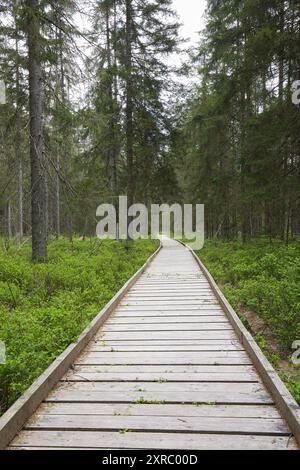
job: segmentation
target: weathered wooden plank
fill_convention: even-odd
[[[124,324],[128,325],[135,324],[157,324],[155,323],[164,324],[172,324],[176,323],[181,324],[188,323],[186,324],[209,323],[229,323],[225,315],[207,316],[197,316],[178,316],[158,317],[152,316],[154,317],[137,316],[139,317],[123,317],[115,316],[110,319],[107,323],[107,325],[117,325]]]
[[[178,360],[183,361],[183,363],[198,359],[201,360],[207,358],[216,360],[224,358],[239,358],[242,364],[243,361],[248,361],[249,357],[244,351],[192,351],[188,352],[176,351],[155,351],[150,354],[144,351],[140,352],[138,355],[133,352],[119,352],[115,350],[114,352],[101,352],[85,351],[81,357],[97,357],[102,358],[105,360],[114,361],[118,362],[119,360],[130,361],[137,361],[143,365],[144,361],[152,360],[170,363],[173,360]]]
[[[131,416],[171,416],[175,417],[179,416],[183,417],[188,416],[200,418],[202,417],[237,418],[254,418],[277,419],[281,417],[275,406],[269,405],[245,405],[241,406],[237,405],[191,405],[157,404],[153,405],[149,404],[114,404],[80,403],[79,407],[71,403],[58,403],[43,403],[39,409],[39,414],[73,415],[75,410],[77,415],[110,416],[116,415]]]
[[[230,394],[230,392],[240,394],[266,395],[265,389],[261,383],[204,383],[190,382],[186,383],[176,382],[164,382],[160,383],[156,382],[141,382],[137,383],[129,382],[124,383],[106,382],[90,382],[83,381],[79,382],[68,383],[60,381],[55,389],[61,393],[71,391],[102,392],[139,392],[137,393],[150,392],[165,393],[170,392],[178,394],[188,392],[197,392],[202,393],[206,392]]]
[[[204,285],[193,287],[186,287],[181,285],[179,292],[177,286],[173,287],[166,287],[162,286],[154,287],[145,287],[147,286],[133,288],[128,295],[138,295],[140,296],[147,295],[151,296],[156,295],[161,295],[175,294],[178,296],[182,295],[181,293],[190,295],[191,294],[207,292],[207,291],[212,292],[212,291],[208,282]]]
[[[184,287],[190,287],[207,285],[208,282],[204,275],[203,278],[196,278],[190,279],[183,277],[179,278],[167,279],[162,276],[157,276],[156,279],[146,278],[148,277],[144,276],[137,284],[136,282],[135,288],[144,287],[159,287],[160,285],[168,287],[172,287],[175,285],[180,285]]]
[[[229,351],[244,351],[241,345],[234,345],[230,344],[226,345],[211,345],[213,346],[205,345],[178,346],[172,345],[168,346],[162,345],[157,346],[153,345],[149,346],[148,345],[142,346],[133,346],[120,345],[117,347],[107,346],[103,346],[94,342],[95,343],[90,344],[88,348],[86,348],[86,352],[147,352],[161,352],[165,351],[170,352],[193,352],[197,351],[201,352],[206,352],[213,351],[211,352],[222,351],[226,352]]]
[[[177,283],[167,284],[163,282],[155,284],[136,285],[129,295],[134,295],[139,294],[141,295],[146,294],[148,295],[153,293],[158,295],[162,294],[175,293],[179,295],[182,293],[188,293],[186,294],[195,293],[214,293],[207,281],[204,283],[185,284],[185,283],[181,281]]]
[[[179,340],[183,338],[179,331],[169,331],[147,332],[140,333],[142,332],[103,332],[99,333],[98,338],[100,340],[116,340],[120,341],[131,340],[154,340],[152,339],[161,340]],[[235,334],[229,330],[227,331],[189,331],[185,332],[184,337],[186,339],[200,340],[211,339],[220,339],[235,340],[236,338]]]
[[[129,311],[136,312],[165,312],[169,311],[176,312],[181,312],[185,310],[186,312],[196,311],[209,310],[216,310],[221,309],[219,303],[207,303],[196,305],[190,305],[185,309],[183,305],[174,305],[170,303],[169,305],[156,305],[158,306],[142,305],[138,306],[132,305],[123,305],[116,309],[116,313],[121,311],[125,312]]]
[[[166,373],[175,373],[173,374],[182,373],[199,374],[206,373],[214,374],[221,373],[234,374],[253,373],[257,378],[258,376],[252,365],[238,365],[221,365],[217,366],[213,365],[166,365],[168,366],[162,365],[74,365],[70,371],[71,372],[75,372],[82,371],[87,372],[116,373],[155,373],[159,374]]]
[[[176,284],[172,285],[167,285],[163,282],[158,285],[152,285],[148,283],[143,285],[136,284],[131,290],[128,294],[130,295],[138,293],[141,294],[152,292],[157,294],[164,293],[170,291],[179,294],[182,292],[187,292],[187,293],[191,292],[195,293],[200,292],[213,292],[210,286],[208,281],[203,282],[199,282],[193,285],[187,285],[181,281]],[[179,283],[180,291],[176,290],[178,286]]]
[[[66,431],[24,431],[19,434],[12,445],[15,447],[55,448],[69,448],[67,447],[82,449],[86,448],[93,449],[158,449],[206,450],[239,450],[244,449],[267,450],[291,450],[297,448],[294,440],[286,436],[249,436],[246,440],[244,435],[200,434],[190,434],[183,435],[176,433],[141,433],[127,432],[129,433]]]
[[[234,434],[288,436],[290,432],[282,419],[247,418],[247,420],[239,418],[211,417],[188,417],[179,415],[175,417],[167,416],[151,417],[135,416],[117,416],[69,415],[46,415],[38,413],[26,425],[25,430],[56,430],[107,431],[119,431],[123,429],[128,429],[132,431],[147,432],[169,432],[192,433],[211,433]]]
[[[198,300],[196,299],[188,300],[182,299],[178,300],[174,299],[172,300],[156,299],[146,301],[142,300],[133,301],[126,298],[123,302],[120,303],[120,307],[143,306],[143,307],[164,306],[180,306],[178,305],[185,306],[192,306],[205,305],[210,304],[208,305],[218,304],[214,297],[207,296],[207,297]]]
[[[201,323],[167,323],[148,323],[134,324],[136,323],[124,324],[117,323],[109,324],[107,323],[102,330],[103,333],[108,332],[132,332],[136,331],[138,332],[149,331],[147,332],[166,331],[170,332],[173,331],[179,331],[183,332],[188,331],[233,331],[232,327],[229,322],[225,322],[219,323],[216,322],[212,323]]]
[[[163,293],[163,292],[151,294],[146,293],[146,292],[138,294],[136,293],[128,294],[126,297],[127,300],[134,301],[145,301],[146,303],[149,301],[156,301],[159,295],[159,299],[164,301],[181,300],[199,300],[215,298],[214,294],[206,289],[201,292],[196,290],[189,293],[181,292],[181,288],[180,291],[176,293]]]
[[[142,305],[140,304],[149,305],[160,303],[161,305],[170,304],[174,305],[178,304],[195,305],[204,303],[209,302],[217,302],[216,298],[214,295],[206,293],[195,293],[192,295],[184,295],[183,293],[180,295],[174,296],[171,294],[164,296],[162,295],[158,296],[134,295],[130,296],[126,296],[122,305],[125,304]]]
[[[208,293],[213,294],[212,290],[208,283],[206,285],[202,284],[197,286],[191,287],[193,286],[174,285],[174,287],[166,286],[163,285],[159,286],[145,287],[147,286],[137,286],[133,289],[132,289],[128,295],[133,296],[158,296],[162,295],[163,296],[167,296],[175,294],[176,296],[180,296],[183,294],[189,296],[193,294],[203,294]]]
[[[94,353],[89,353],[75,360],[75,364],[86,364],[95,365],[99,364],[104,365],[127,365],[131,364],[142,365],[160,365],[158,364],[167,365],[209,365],[251,365],[249,358],[242,359],[239,357],[231,356],[223,354],[223,355],[212,357],[210,353],[204,356],[198,354],[194,357],[190,356],[186,357],[175,356],[171,357],[166,357],[166,353],[158,357],[152,357],[154,353],[149,354],[145,357],[141,358],[139,354],[134,353],[132,357],[124,357],[121,353],[121,357],[117,357],[117,353],[113,353],[108,357],[104,357],[105,353],[101,354]]]
[[[68,373],[64,380],[71,382],[75,381],[102,382],[110,381],[111,382],[147,382],[145,381],[154,382],[159,382],[163,381],[170,382],[222,382],[226,383],[233,382],[259,382],[259,378],[256,374],[242,373],[244,372],[234,373],[230,374],[230,373],[211,372],[198,374],[192,373],[170,373],[162,372],[161,374],[148,372],[141,373],[135,372],[116,373],[112,372],[101,373],[97,372],[75,372],[73,371]]]
[[[100,403],[147,403],[151,404],[158,403],[191,403],[189,404],[197,403],[201,404],[205,403],[228,404],[251,404],[255,405],[260,404],[273,404],[271,397],[265,392],[245,392],[225,391],[221,392],[213,390],[183,392],[169,391],[151,391],[147,392],[131,391],[87,391],[66,389],[68,390],[55,389],[44,401],[49,402]]]
[[[208,305],[207,307],[198,309],[191,309],[186,310],[174,309],[162,309],[156,310],[157,309],[141,310],[137,309],[131,310],[127,309],[117,309],[114,314],[112,318],[131,317],[131,316],[136,317],[140,316],[149,318],[154,316],[162,318],[170,316],[174,316],[183,318],[186,316],[212,316],[214,317],[223,315],[223,311],[220,307],[216,306],[212,308]]]
[[[105,341],[98,336],[90,343],[93,344],[98,344],[102,346],[115,346],[119,345],[128,346],[141,346],[145,343],[145,346],[157,345],[166,346],[180,346],[189,345],[210,346],[216,345],[217,346],[233,345],[237,346],[237,349],[242,348],[241,343],[231,339],[200,339],[202,340],[188,339],[187,340],[180,338],[182,339],[175,340],[171,339],[163,340],[150,339],[146,341],[143,339],[129,341],[131,340],[109,340]]]

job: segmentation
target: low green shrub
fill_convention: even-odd
[[[300,338],[300,244],[299,240],[288,247],[278,241],[270,245],[267,240],[259,239],[245,245],[238,242],[207,241],[203,249],[198,253],[201,259],[205,263],[217,282],[221,285],[227,297],[236,309],[245,308],[255,312],[263,318],[276,336],[282,349],[289,350],[294,340]]]
[[[208,268],[230,302],[244,321],[243,311],[247,310],[255,313],[263,319],[275,336],[279,345],[279,353],[288,358],[292,353],[292,345],[295,340],[300,340],[300,239],[296,240],[288,247],[278,240],[270,244],[266,238],[259,238],[244,246],[240,241],[224,242],[218,240],[206,241],[204,248],[197,254]],[[296,398],[300,403],[300,378],[299,373],[295,379],[289,378],[286,382]],[[268,356],[276,367],[276,362],[273,357]]]

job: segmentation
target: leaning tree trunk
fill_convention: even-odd
[[[29,13],[28,18],[28,44],[29,66],[29,99],[30,121],[30,145],[31,167],[31,197],[32,219],[32,259],[36,262],[45,262],[47,258],[47,201],[46,172],[46,166],[43,142],[42,86],[41,52],[40,39],[39,4],[38,0],[27,0],[27,5]]]

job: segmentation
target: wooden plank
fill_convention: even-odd
[[[154,317],[156,316],[150,317],[141,316],[135,317],[123,317],[115,316],[110,319],[107,323],[107,325],[116,325],[125,324],[129,325],[134,324],[155,324],[159,322],[161,324],[172,324],[176,323],[181,324],[188,323],[186,324],[209,323],[229,323],[227,318],[223,315],[209,316],[187,316],[180,316]]]
[[[195,309],[185,311],[177,309],[166,309],[160,310],[152,309],[145,311],[137,309],[133,310],[125,309],[120,309],[116,310],[112,318],[131,317],[142,317],[149,318],[153,317],[166,318],[170,316],[179,317],[184,319],[186,315],[187,316],[194,316],[198,317],[207,316],[211,316],[215,317],[224,315],[222,309],[216,305],[213,309],[209,305],[207,308]]]
[[[216,360],[224,358],[239,358],[242,364],[243,361],[248,361],[249,357],[244,351],[197,351],[186,352],[178,351],[162,351],[164,352],[155,351],[150,354],[144,351],[140,352],[138,355],[133,352],[120,352],[116,351],[112,352],[101,352],[85,351],[81,357],[96,357],[103,358],[106,362],[106,360],[118,362],[119,360],[139,362],[143,365],[144,361],[152,360],[170,363],[174,360],[179,360],[184,362],[182,363],[188,362],[191,360],[208,358],[211,359]]]
[[[162,331],[158,332],[143,332],[141,335],[141,332],[108,332],[106,333],[102,332],[98,334],[98,339],[103,341],[110,340],[126,341],[127,340],[154,340],[152,339],[161,340],[178,340],[182,339],[182,335],[177,331]],[[220,339],[235,340],[236,338],[235,333],[229,330],[227,331],[191,331],[185,332],[184,337],[186,339],[200,340],[211,339]]]
[[[127,294],[125,298],[131,301],[153,301],[159,297],[159,299],[164,301],[181,300],[200,300],[208,298],[215,298],[214,294],[206,289],[205,288],[202,292],[197,290],[188,293],[182,292],[180,287],[180,291],[176,293],[171,292],[163,293],[164,292],[150,294],[146,292],[140,293],[139,294],[135,293]]]
[[[73,371],[68,373],[66,377],[63,380],[70,382],[78,381],[99,382],[148,382],[159,382],[163,381],[170,382],[218,382],[222,382],[226,383],[233,382],[237,383],[241,382],[259,382],[258,374],[252,374],[240,372],[232,374],[228,373],[219,373],[221,372],[194,374],[196,373],[168,373],[162,372],[162,374],[146,372],[143,373],[135,372],[116,373],[112,372],[101,373],[97,372],[75,372]]]
[[[239,357],[222,354],[222,355],[212,357],[210,353],[205,356],[197,354],[196,356],[180,357],[181,356],[166,357],[166,353],[158,357],[152,357],[154,353],[151,354],[144,358],[139,358],[140,354],[133,354],[132,357],[123,357],[123,353],[120,357],[115,356],[119,353],[112,353],[112,355],[108,357],[103,354],[89,353],[75,360],[75,364],[106,365],[130,365],[128,364],[144,365],[190,365],[251,365],[249,358],[242,359]]]
[[[177,290],[177,286],[173,287],[166,287],[162,286],[154,287],[145,287],[147,286],[132,288],[129,295],[137,295],[141,296],[145,295],[161,295],[161,294],[165,295],[172,294],[181,295],[181,293],[188,294],[194,294],[199,292],[202,293],[207,291],[212,292],[212,291],[208,282],[204,285],[195,287],[191,287],[179,286],[180,291]]]
[[[164,382],[160,383],[156,382],[141,382],[137,383],[129,382],[124,383],[106,382],[92,382],[83,381],[70,383],[64,382],[59,382],[55,390],[62,393],[71,391],[90,392],[136,392],[140,393],[147,392],[165,393],[170,392],[178,394],[188,392],[196,392],[203,393],[205,392],[230,394],[229,392],[243,394],[254,394],[265,395],[266,393],[265,389],[261,383],[211,383],[207,382],[203,383],[191,382],[186,383],[176,382]]]
[[[277,419],[281,417],[275,406],[269,405],[217,405],[213,406],[207,405],[189,405],[157,404],[153,405],[147,404],[114,404],[80,403],[80,405],[75,407],[73,403],[59,403],[43,403],[39,409],[39,414],[73,415],[75,411],[77,415],[111,416],[115,415],[134,416],[141,416],[145,417],[150,416],[187,416],[201,418],[201,417],[238,418],[252,418]]]
[[[208,346],[209,348],[215,346],[225,346],[232,345],[239,349],[243,350],[241,343],[235,340],[229,339],[216,339],[212,340],[208,339],[196,340],[191,339],[189,340],[182,339],[174,340],[160,340],[152,339],[145,342],[145,340],[137,340],[129,341],[115,340],[109,341],[111,340],[104,341],[101,339],[99,339],[99,335],[96,335],[94,340],[91,341],[90,346],[94,345],[98,345],[103,347],[120,346],[141,346],[145,345],[145,347],[154,346],[183,346],[185,345],[198,346],[201,348],[204,346]]]
[[[197,277],[189,278],[185,275],[180,277],[168,278],[162,275],[151,278],[144,275],[139,281],[136,285],[135,288],[142,286],[143,287],[149,287],[162,285],[165,286],[171,286],[179,284],[185,286],[204,285],[208,282],[205,276],[201,277]]]
[[[146,332],[167,331],[169,332],[174,331],[179,331],[183,332],[188,331],[233,331],[232,327],[229,322],[223,322],[205,323],[201,322],[190,324],[192,323],[173,323],[143,323],[139,324],[134,323],[122,324],[118,323],[108,324],[108,323],[103,327],[102,331],[103,333],[110,332],[132,332],[136,331],[139,332],[148,331]]]
[[[138,291],[142,293],[147,292],[155,291],[156,292],[160,291],[162,288],[162,292],[169,291],[173,292],[176,291],[177,293],[184,292],[190,292],[190,291],[203,293],[204,291],[212,293],[213,291],[207,281],[204,283],[197,282],[188,284],[181,280],[182,281],[175,282],[171,284],[168,284],[161,279],[161,280],[156,283],[137,284],[133,293],[135,293]]]
[[[289,436],[290,432],[283,420],[280,418],[275,419],[253,418],[242,419],[238,418],[203,417],[200,419],[197,417],[188,417],[179,415],[175,417],[167,416],[152,417],[148,416],[146,420],[144,416],[112,416],[74,415],[46,415],[38,413],[26,425],[25,430],[51,430],[112,431],[119,431],[123,429],[128,429],[132,431],[145,432],[175,432],[183,434],[186,433],[212,433],[233,434]]]
[[[175,403],[180,404],[187,403],[191,404],[195,403],[238,404],[242,405],[247,404],[251,404],[255,405],[262,404],[273,404],[271,397],[265,392],[247,392],[231,391],[223,392],[212,390],[183,392],[169,391],[151,391],[147,392],[131,391],[102,391],[70,390],[55,389],[45,400],[46,402],[85,403],[147,403],[151,404],[156,403]]]
[[[166,303],[170,303],[175,306],[178,303],[187,302],[187,305],[192,304],[192,305],[200,303],[200,304],[205,303],[209,301],[217,301],[215,295],[204,293],[206,294],[196,293],[187,295],[182,293],[181,295],[173,295],[171,292],[167,295],[138,295],[126,296],[123,303],[128,304],[136,303],[139,305],[142,303],[146,305],[152,305],[152,303],[159,303],[163,305]]]
[[[217,366],[222,365],[250,365],[253,363],[248,359],[242,360],[237,357],[220,357],[212,358],[208,356],[199,358],[195,357],[185,358],[174,357],[169,360],[161,358],[153,358],[149,357],[143,360],[136,358],[121,359],[117,358],[105,358],[100,356],[86,355],[86,356],[76,359],[75,364],[82,365],[128,365],[132,364],[139,365],[162,365],[166,366],[181,365],[213,365]]]
[[[241,345],[211,345],[213,346],[206,345],[176,346],[172,345],[168,346],[164,345],[155,346],[155,345],[136,346],[132,345],[133,346],[120,345],[116,347],[108,346],[102,346],[94,342],[86,348],[86,352],[127,352],[177,352],[181,351],[186,352],[192,352],[197,351],[201,352],[206,352],[213,351],[211,352],[222,351],[226,352],[229,351],[244,351]]]
[[[220,307],[219,303],[204,303],[206,304],[192,305],[188,305],[188,309],[184,309],[184,306],[180,305],[174,305],[170,304],[168,305],[147,306],[139,305],[141,306],[127,305],[123,305],[119,307],[116,311],[117,314],[120,311],[127,312],[125,311],[140,312],[151,312],[165,312],[169,311],[176,312],[181,312],[185,310],[189,312],[194,311],[198,312],[202,310],[218,310]]]
[[[295,450],[297,447],[294,440],[286,436],[249,436],[246,440],[244,435],[200,434],[195,434],[191,433],[184,435],[176,433],[140,433],[129,432],[127,433],[75,431],[40,431],[22,431],[11,446],[15,447],[55,448],[101,449],[152,449],[157,450],[162,449],[166,450],[170,449],[195,450],[239,450],[243,449],[264,450]]]
[[[218,302],[212,297],[207,296],[207,299],[203,298],[203,300],[199,299],[199,300],[195,299],[189,300],[182,299],[178,300],[165,300],[157,299],[145,301],[141,300],[137,301],[133,301],[126,299],[120,303],[120,307],[127,306],[125,307],[134,306],[142,306],[146,307],[161,306],[177,306],[182,305],[184,306],[189,305],[193,306],[204,305],[210,304],[209,305],[215,304]]]
[[[196,282],[190,283],[189,282],[184,280],[184,278],[180,279],[173,283],[168,284],[164,281],[162,277],[161,277],[157,280],[157,284],[149,281],[143,282],[140,281],[145,278],[144,277],[134,286],[133,291],[144,289],[147,290],[152,290],[150,289],[159,290],[160,285],[163,289],[167,288],[174,289],[174,285],[176,285],[180,284],[184,290],[185,289],[203,288],[207,288],[210,289],[210,287],[209,282],[205,278],[202,280],[197,280]]]
[[[164,373],[191,373],[195,374],[210,373],[212,374],[217,373],[240,374],[248,372],[253,373],[258,377],[255,370],[252,365],[239,365],[221,365],[217,366],[213,365],[166,365],[168,366],[162,365],[74,365],[70,371],[70,372],[75,371],[76,372],[80,371],[91,372],[110,372],[135,373],[133,372],[140,373],[151,372],[159,374]]]
[[[162,287],[155,290],[151,289],[140,288],[132,291],[128,294],[128,298],[134,297],[143,299],[146,298],[153,298],[158,297],[165,298],[171,298],[169,297],[176,298],[186,297],[188,298],[196,296],[196,297],[204,295],[213,295],[213,293],[209,286],[208,287],[188,289],[178,286],[173,289],[169,289]]]

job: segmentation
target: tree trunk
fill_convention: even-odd
[[[60,154],[61,150],[60,145],[58,145],[56,157],[55,180],[54,208],[54,217],[55,235],[57,240],[59,240],[61,235],[60,218],[60,180],[61,162],[61,158]],[[60,67],[60,71],[58,65],[57,69],[57,73],[58,81],[60,76],[60,82],[57,87],[61,89],[62,99],[64,94],[64,81],[62,75],[63,68],[62,61],[62,46],[61,42],[62,38],[61,35],[61,31],[58,27],[56,31],[57,40],[59,38],[59,47]],[[58,132],[61,130],[59,128]]]
[[[64,41],[62,29],[60,27],[59,31],[60,47],[60,77],[61,99],[62,105],[66,110],[68,99],[68,89],[66,89],[66,82],[65,65],[63,51],[63,43]],[[67,124],[64,119],[62,122],[62,131],[63,143],[62,148],[63,158],[65,177],[66,181],[70,181],[71,169],[70,154],[68,150],[68,129]],[[67,234],[71,243],[73,240],[73,230],[72,211],[69,202],[69,198],[67,194],[66,220],[66,224]],[[61,171],[62,163],[60,163],[60,168],[57,170]],[[66,192],[68,192],[68,188],[66,188]]]
[[[47,198],[46,175],[46,165],[43,142],[42,80],[41,59],[40,32],[39,11],[38,0],[27,0],[27,6],[29,11],[28,18],[28,43],[29,65],[29,98],[30,120],[30,145],[31,167],[31,197],[32,219],[32,258],[34,262],[47,262]]]
[[[55,187],[55,235],[57,240],[59,240],[61,235],[60,224],[60,178],[59,174],[60,170],[60,159],[59,150],[57,153],[56,166]]]
[[[10,197],[7,202],[7,235],[8,239],[11,239],[12,237],[12,219],[11,202]]]
[[[17,232],[17,237],[16,242],[18,247],[20,247],[22,243],[23,235],[23,165],[21,157],[19,155],[18,162],[18,181],[17,186],[18,186],[17,190],[18,204],[18,211]]]
[[[16,125],[15,148],[15,153],[17,165],[17,227],[16,240],[17,248],[21,246],[23,235],[23,165],[21,151],[21,122],[20,89],[20,72],[18,56],[19,51],[18,48],[18,37],[16,40],[16,53],[17,57],[16,62],[16,96],[17,94],[16,103]],[[16,32],[17,35],[17,29]]]
[[[134,141],[133,130],[133,99],[132,76],[132,0],[126,0],[126,147],[127,169],[127,186],[128,204],[129,208],[133,204],[134,198],[134,187],[133,164],[134,151],[133,148]]]
[[[281,0],[281,3],[279,12],[280,34],[280,38],[281,44],[279,54],[278,74],[279,84],[279,96],[281,102],[283,98],[284,86],[284,58],[285,52],[283,44],[282,44],[285,26],[285,0]]]
[[[112,55],[111,40],[110,17],[110,9],[109,5],[106,10],[106,42],[107,62],[109,77],[109,87],[108,94],[109,92],[110,113],[111,119],[110,117],[111,139],[111,147],[109,152],[110,184],[111,193],[112,195],[114,204],[116,203],[115,199],[117,195],[117,166],[116,131],[116,126],[115,111],[116,113],[114,102],[115,97],[114,94],[114,80],[112,70]]]

